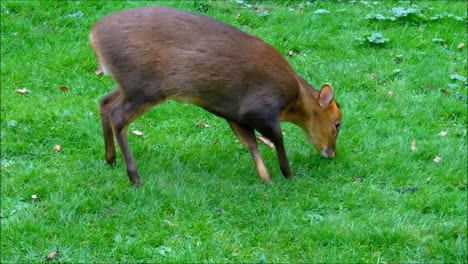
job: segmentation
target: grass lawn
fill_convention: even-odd
[[[261,144],[260,149],[272,176],[273,186],[263,186],[248,152],[238,141],[225,121],[194,106],[168,102],[155,108],[133,123],[129,130],[143,131],[143,138],[129,133],[130,144],[143,182],[142,188],[134,189],[129,181],[120,152],[115,167],[106,165],[98,107],[99,100],[116,86],[110,77],[95,74],[97,63],[88,42],[89,29],[100,18],[114,11],[154,4],[148,1],[1,1],[1,263],[46,262],[48,254],[51,262],[244,262],[255,263],[276,262],[467,263],[467,1],[271,1],[173,1],[160,4],[206,14],[260,37],[283,53],[295,70],[317,89],[325,82],[332,83],[343,112],[343,124],[337,144],[338,156],[327,161],[305,141],[299,128],[283,123],[284,139],[294,178],[286,181],[278,168],[275,151]]]

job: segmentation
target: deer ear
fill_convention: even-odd
[[[330,84],[326,83],[322,86],[322,87],[319,93],[318,102],[322,109],[326,108],[330,104],[333,99],[334,95],[334,93],[333,89]]]

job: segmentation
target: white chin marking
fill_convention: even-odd
[[[327,149],[325,149],[320,152],[320,153],[323,157],[328,158],[329,157],[327,151]]]
[[[109,72],[104,64],[101,63],[101,67],[103,71],[104,75],[109,76],[110,75]]]

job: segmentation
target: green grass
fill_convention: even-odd
[[[106,165],[97,103],[115,84],[110,78],[93,74],[97,64],[88,42],[89,29],[98,19],[117,10],[154,4],[150,2],[79,1],[61,2],[33,1],[1,1],[1,263],[45,262],[48,252],[59,251],[52,262],[274,262],[467,263],[467,82],[450,79],[452,73],[467,77],[467,47],[456,49],[461,42],[467,44],[466,1],[412,1],[427,17],[446,13],[462,17],[462,22],[450,17],[435,21],[407,18],[390,21],[365,20],[367,14],[391,15],[391,7],[410,7],[409,1],[361,1],[261,2],[183,1],[164,4],[209,15],[263,38],[284,54],[298,73],[316,87],[325,82],[332,83],[343,112],[343,125],[338,142],[338,157],[326,161],[305,141],[299,129],[290,124],[283,124],[285,143],[294,176],[293,180],[285,180],[280,173],[274,151],[262,145],[261,151],[272,176],[273,186],[263,186],[249,154],[238,142],[225,121],[193,106],[169,102],[157,107],[132,124],[131,128],[145,132],[143,139],[130,133],[129,139],[144,185],[135,190],[129,181],[120,153],[115,168]],[[356,39],[378,32],[390,40],[386,44],[360,43]],[[317,9],[327,9],[330,14],[314,14]],[[19,88],[27,88],[28,94],[15,93]],[[209,124],[208,128],[196,126],[199,121]],[[55,144],[62,145],[62,151],[55,153]],[[69,92],[59,91],[60,86],[68,86]],[[435,155],[443,158],[439,163],[433,162]],[[447,137],[438,136],[440,131],[448,131]],[[410,151],[413,139],[418,150]],[[444,39],[444,43],[433,42],[434,38]],[[286,56],[291,49],[295,55]]]

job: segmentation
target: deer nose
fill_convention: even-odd
[[[332,158],[337,155],[335,154],[337,153],[336,150],[333,150],[325,149],[321,151],[321,155],[326,158]]]

